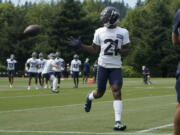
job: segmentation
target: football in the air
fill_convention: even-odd
[[[41,26],[36,24],[32,25],[30,25],[27,27],[26,28],[24,31],[24,34],[28,36],[34,36],[38,35],[41,31]]]

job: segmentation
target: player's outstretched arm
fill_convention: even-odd
[[[98,53],[99,49],[99,45],[98,47],[97,45],[93,43],[93,44],[89,46],[87,45],[83,45],[81,46],[83,50],[84,50],[90,53],[94,54]]]
[[[25,66],[25,71],[28,71],[28,63],[26,61]]]
[[[83,44],[81,40],[80,41],[80,37],[79,39],[75,39],[74,37],[70,37],[69,39],[68,37],[68,43],[69,45],[74,47],[81,48],[86,51],[90,53],[93,53],[94,54],[98,52],[99,50],[99,46],[97,46],[97,45],[93,43],[91,46]]]
[[[26,61],[25,66],[26,69],[28,67],[28,63]]]

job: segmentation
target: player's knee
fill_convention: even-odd
[[[112,94],[114,94],[114,98],[117,99],[121,98],[121,92],[120,91],[116,91]]]
[[[112,89],[113,95],[115,99],[121,99],[121,88],[119,87],[112,87]]]
[[[104,94],[104,92],[100,91],[95,91],[95,95],[94,93],[95,98],[101,98]]]

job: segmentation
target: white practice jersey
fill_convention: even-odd
[[[55,64],[55,61],[52,59],[50,59],[46,61],[44,68],[42,72],[42,74],[44,74],[54,72],[52,64]]]
[[[28,72],[30,72],[37,73],[38,67],[38,60],[36,59],[30,58],[27,60],[27,64],[29,64],[29,67]]]
[[[46,61],[46,59],[38,59],[38,63],[39,67],[38,69],[38,73],[41,73],[43,71]]]
[[[71,65],[70,70],[74,72],[79,72],[80,70],[81,61],[79,60],[74,60],[74,58],[71,62]]]
[[[16,60],[12,59],[8,59],[6,60],[7,64],[7,70],[15,70],[15,64],[18,62]]]
[[[99,65],[106,68],[120,68],[122,64],[121,57],[119,53],[118,54],[118,49],[121,49],[122,46],[127,44],[130,42],[129,38],[129,34],[128,30],[127,30],[123,28],[117,27],[113,29],[110,29],[105,27],[101,27],[95,31],[93,42],[94,43],[99,46],[100,46],[101,49],[100,54],[98,60],[98,65]]]
[[[59,67],[61,68],[56,69],[58,68],[53,67],[53,70],[56,72],[61,72],[63,67],[62,68],[64,60],[61,58],[56,58],[55,60],[55,64]]]

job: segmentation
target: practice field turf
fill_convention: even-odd
[[[141,78],[132,78],[124,79],[124,85],[122,90],[123,102],[123,111],[122,122],[127,125],[127,130],[123,131],[114,131],[112,130],[114,123],[113,100],[111,91],[109,85],[107,86],[107,90],[104,96],[100,99],[93,101],[91,113],[84,113],[84,106],[86,95],[97,86],[94,84],[89,84],[83,85],[81,81],[78,89],[74,89],[72,80],[64,79],[61,83],[60,93],[56,94],[47,89],[39,90],[32,89],[31,91],[27,91],[27,79],[15,78],[15,83],[14,88],[10,89],[9,87],[7,78],[0,78],[0,135],[57,135],[55,134],[64,135],[118,135],[172,135],[173,131],[173,120],[175,112],[176,102],[176,93],[174,88],[175,82],[175,78],[152,78],[152,85],[144,85]]]

